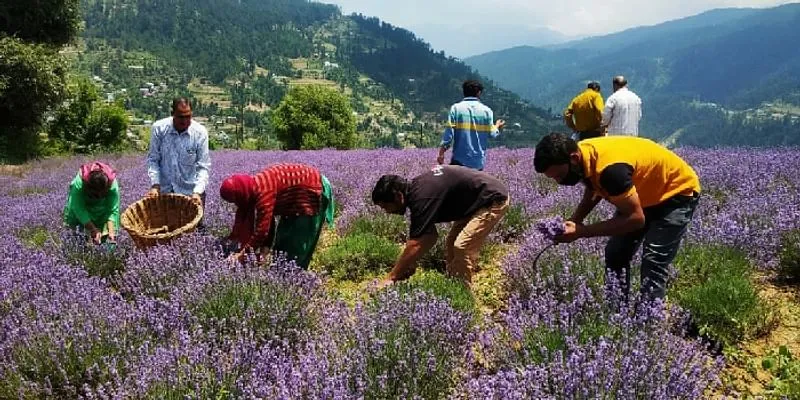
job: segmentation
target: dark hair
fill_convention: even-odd
[[[593,81],[588,83],[587,88],[593,89],[597,91],[600,91],[601,88],[599,82],[595,81]]]
[[[171,108],[172,113],[174,114],[179,105],[186,105],[191,109],[192,107],[191,102],[188,98],[184,97],[178,97],[173,99],[172,103]]]
[[[477,97],[484,89],[482,85],[479,81],[475,80],[467,80],[462,84],[463,93],[464,97]]]
[[[90,171],[86,187],[89,191],[96,192],[105,192],[109,187],[109,180],[107,175],[101,170]]]
[[[536,172],[543,173],[552,166],[556,165],[567,164],[570,162],[570,155],[578,150],[577,143],[567,135],[563,133],[553,132],[540,140],[536,147],[534,157],[534,165]]]
[[[395,175],[382,175],[379,179],[374,188],[371,195],[373,203],[392,203],[395,199],[395,193],[405,193],[408,187],[408,182],[405,178]]]
[[[626,78],[625,77],[620,75],[613,78],[612,83],[618,87],[625,87],[628,83]]]

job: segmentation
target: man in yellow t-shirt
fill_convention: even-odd
[[[563,134],[551,133],[537,144],[534,161],[535,170],[553,179],[562,185],[574,185],[582,181],[586,187],[582,200],[565,225],[565,233],[555,239],[561,242],[569,242],[586,237],[610,236],[605,252],[606,268],[619,276],[624,274],[626,295],[630,287],[630,263],[639,246],[643,244],[641,272],[642,291],[654,297],[662,298],[666,291],[669,265],[673,260],[697,205],[701,189],[698,175],[684,160],[668,149],[648,139],[628,136],[615,136],[583,140],[579,143]],[[602,199],[609,201],[618,209],[614,217],[606,221],[584,226],[582,221]]]
[[[586,90],[574,98],[563,114],[566,125],[571,129],[579,134],[579,140],[582,140],[595,137],[606,136],[601,127],[602,115],[604,108],[604,104],[602,96],[600,92],[600,84],[597,82],[590,82]]]

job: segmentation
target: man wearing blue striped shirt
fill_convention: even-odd
[[[190,196],[196,204],[204,205],[205,192],[209,179],[209,169],[211,164],[208,145],[208,134],[205,127],[192,119],[192,111],[189,99],[181,97],[173,100],[172,107],[172,116],[160,120],[154,123],[152,127],[147,159],[148,173],[151,183],[151,188],[147,196],[157,196],[161,193],[175,193]]]
[[[437,160],[438,164],[444,164],[444,154],[452,146],[453,152],[450,165],[459,165],[479,170],[483,170],[485,162],[485,155],[489,136],[494,138],[500,135],[500,129],[505,125],[505,121],[501,119],[494,123],[493,111],[479,100],[483,90],[482,84],[474,80],[467,80],[462,84],[464,99],[451,107],[448,118],[448,122],[443,135]]]

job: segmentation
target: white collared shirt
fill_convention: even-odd
[[[209,169],[211,164],[208,146],[208,134],[206,128],[199,123],[193,120],[187,130],[180,133],[175,130],[172,121],[172,116],[155,122],[152,127],[147,162],[151,184],[159,184],[161,192],[168,193],[172,192],[187,195],[204,193],[209,179]]]
[[[603,112],[602,121],[602,126],[608,126],[608,135],[615,135],[638,136],[639,132],[638,126],[642,115],[642,101],[634,92],[630,91],[626,86],[618,90],[607,99]]]

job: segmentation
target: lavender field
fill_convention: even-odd
[[[115,251],[89,247],[62,228],[61,215],[69,184],[84,158],[51,159],[25,166],[21,173],[0,176],[0,399],[76,398],[155,399],[690,399],[717,397],[800,398],[800,290],[800,159],[797,150],[678,150],[700,175],[704,195],[674,267],[674,278],[665,303],[650,303],[634,297],[627,301],[603,284],[603,239],[553,246],[534,267],[534,256],[550,243],[536,227],[536,222],[569,214],[580,198],[579,188],[560,187],[534,173],[531,150],[492,149],[485,169],[509,185],[512,207],[483,252],[473,294],[438,272],[444,260],[440,253],[429,254],[411,280],[377,292],[370,283],[390,269],[406,234],[405,220],[387,215],[369,203],[370,190],[381,174],[392,173],[411,177],[433,166],[435,150],[387,150],[268,152],[214,152],[206,209],[207,234],[194,234],[147,252],[137,251],[124,233]],[[233,222],[233,209],[219,199],[219,183],[232,173],[255,173],[270,164],[287,161],[316,165],[333,185],[337,208],[336,228],[325,231],[308,273],[276,260],[271,267],[227,264],[215,244]],[[143,155],[98,157],[117,169],[124,207],[138,200],[149,187]],[[609,216],[613,209],[604,204],[588,218],[595,220]]]

